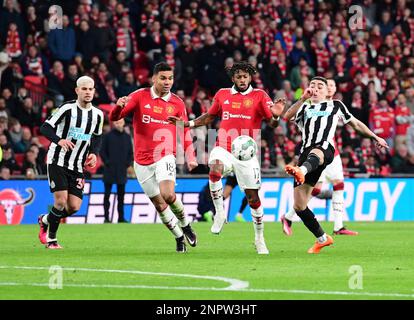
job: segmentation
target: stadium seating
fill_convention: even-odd
[[[29,92],[29,94],[32,99],[34,104],[36,105],[40,105],[43,101],[44,95],[46,94],[47,90],[47,80],[45,77],[35,76],[25,76],[24,79],[24,86]]]
[[[46,150],[47,150],[50,144],[51,144],[50,140],[45,137],[41,135],[39,135],[38,138],[39,141]]]
[[[25,155],[24,153],[16,153],[15,156],[16,163],[21,167],[22,166],[24,161]]]

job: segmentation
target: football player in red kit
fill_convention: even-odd
[[[263,210],[258,193],[261,185],[260,165],[256,156],[249,160],[243,161],[236,159],[231,152],[232,140],[241,135],[248,135],[257,141],[261,128],[262,120],[267,120],[270,126],[275,127],[279,124],[279,116],[283,111],[285,103],[284,98],[273,102],[266,92],[260,89],[255,89],[251,86],[252,76],[257,72],[253,66],[245,62],[234,63],[228,72],[234,84],[232,88],[223,88],[216,93],[211,107],[208,112],[191,121],[184,121],[184,127],[196,127],[206,125],[212,122],[216,117],[220,117],[221,121],[216,144],[209,156],[209,186],[216,212],[211,230],[215,234],[219,234],[227,218],[224,210],[222,177],[234,172],[240,187],[245,193],[250,207],[254,225],[256,251],[260,254],[268,254],[269,252],[266,246],[264,236]],[[169,117],[170,122],[175,123],[181,119],[175,117]]]
[[[155,66],[152,79],[153,87],[140,89],[132,93],[127,97],[123,97],[118,100],[116,106],[110,113],[110,120],[114,121],[125,117],[133,112],[134,148],[134,168],[138,181],[145,193],[151,200],[160,216],[162,221],[176,238],[176,252],[187,252],[184,237],[193,248],[197,243],[197,237],[185,215],[182,201],[177,198],[175,193],[176,165],[176,127],[167,121],[167,116],[176,116],[187,120],[185,104],[178,96],[170,92],[173,82],[173,70],[168,64],[161,62]],[[184,142],[187,157],[187,164],[190,171],[198,165],[194,153],[191,140]],[[184,134],[190,130],[186,128]]]

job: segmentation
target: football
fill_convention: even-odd
[[[244,161],[250,160],[251,159],[256,155],[257,151],[257,145],[253,138],[249,136],[245,135],[242,135],[237,137],[237,138],[233,140],[231,149],[233,156],[239,160]]]

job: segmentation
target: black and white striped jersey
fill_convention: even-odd
[[[49,124],[56,130],[56,135],[63,139],[71,140],[76,146],[71,150],[65,151],[62,147],[52,142],[49,148],[47,156],[47,164],[53,164],[82,173],[84,164],[89,151],[92,135],[101,135],[104,119],[103,111],[93,106],[88,109],[82,108],[76,100],[63,103],[45,122]]]
[[[302,142],[301,153],[305,149],[311,146],[320,145],[326,150],[330,143],[334,148],[334,137],[339,118],[341,118],[346,125],[353,117],[345,105],[339,100],[328,100],[313,104],[308,99],[299,109],[294,120],[302,132]]]

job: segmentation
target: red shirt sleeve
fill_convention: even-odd
[[[117,105],[110,111],[109,118],[112,121],[116,121],[122,118],[123,118],[129,114],[134,111],[134,110],[138,104],[138,93],[135,94],[131,95],[130,94],[130,99],[128,103],[123,108]]]
[[[220,91],[215,94],[215,95],[212,102],[212,106],[209,108],[208,113],[208,114],[216,116],[219,115],[221,115],[221,106],[219,100],[219,95]]]
[[[274,103],[267,93],[263,91],[262,98],[260,101],[260,105],[259,108],[260,112],[265,119],[269,120],[273,115],[271,111],[270,112],[270,107],[272,107]]]

